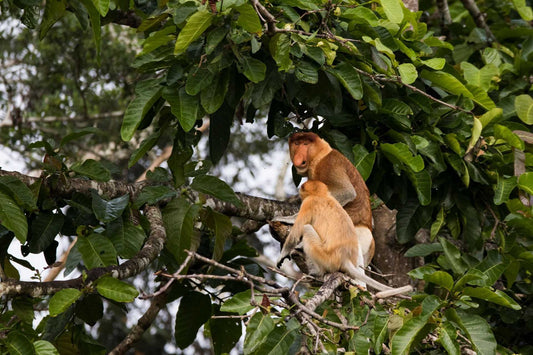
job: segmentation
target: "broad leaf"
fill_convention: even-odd
[[[79,299],[82,294],[82,292],[76,289],[71,288],[67,288],[59,291],[55,293],[53,297],[50,299],[49,308],[50,316],[54,317],[62,313],[68,309],[71,305]]]
[[[388,143],[384,143],[380,145],[381,149],[385,154],[392,162],[397,164],[402,163],[406,165],[414,172],[421,172],[424,168],[424,163],[422,157],[419,155],[413,155],[405,143],[398,142],[393,144]]]
[[[35,350],[35,354],[38,355],[61,355],[54,345],[48,341],[44,340],[38,340],[33,343],[33,345]]]
[[[110,1],[111,0],[92,0],[93,3],[95,7],[98,11],[102,17],[105,17],[106,16],[109,9]]]
[[[502,291],[500,290],[493,291],[486,287],[467,287],[462,290],[463,294],[497,304],[506,307],[516,310],[520,310],[521,306],[515,301]]]
[[[162,131],[160,130],[156,130],[142,141],[140,145],[133,153],[130,157],[128,164],[128,168],[130,168],[137,163],[140,158],[141,158],[149,151],[153,148],[159,139],[161,135]]]
[[[208,114],[212,114],[218,110],[224,101],[227,91],[228,93],[230,75],[228,69],[216,75],[213,81],[210,85],[201,92],[201,102],[202,106]]]
[[[342,62],[330,71],[342,84],[348,91],[352,97],[356,100],[360,100],[363,96],[363,89],[361,80],[359,74],[355,68],[350,64],[346,62]]]
[[[446,316],[458,325],[471,342],[474,349],[478,354],[483,355],[495,354],[497,344],[489,325],[485,319],[477,315],[471,314],[461,310],[447,309]]]
[[[125,141],[130,141],[135,132],[148,111],[159,98],[161,94],[163,87],[159,85],[161,79],[148,79],[138,83],[135,90],[136,96],[130,103],[126,109],[121,128],[121,138]]]
[[[228,185],[223,181],[213,176],[209,176],[199,176],[195,178],[191,184],[192,189],[209,195],[219,199],[223,201],[231,203],[238,207],[242,206],[242,203],[235,194],[229,185]]]
[[[4,193],[2,189],[0,189],[0,222],[4,227],[13,232],[18,240],[23,244],[26,240],[28,232],[28,226],[27,222],[26,217],[23,212],[14,200],[8,194]]]
[[[292,65],[292,61],[290,57],[290,47],[291,43],[290,38],[287,34],[282,33],[278,33],[271,38],[269,44],[270,53],[271,53],[278,66],[280,71],[286,71],[290,69]]]
[[[106,234],[113,244],[119,256],[128,259],[133,257],[138,253],[142,246],[146,237],[145,233],[141,226],[136,226],[128,219],[119,218],[107,225]]]
[[[265,315],[261,312],[257,312],[250,320],[246,329],[246,335],[244,341],[244,354],[253,354],[263,343],[267,341],[269,335],[272,331],[274,329],[275,325],[269,314]]]
[[[508,177],[504,177],[498,174],[497,177],[497,183],[494,187],[494,195],[493,200],[496,205],[499,205],[508,201],[511,193],[517,185],[517,178],[514,176]]]
[[[209,322],[209,328],[211,332],[211,336],[213,343],[213,349],[215,354],[228,354],[232,350],[239,340],[242,334],[242,325],[241,320],[229,318],[212,318]],[[215,315],[220,316],[231,315],[226,313],[216,313]]]
[[[107,298],[117,302],[133,302],[139,293],[135,287],[123,281],[117,279],[110,276],[105,276],[96,281],[96,288],[99,294]]]
[[[212,259],[218,261],[221,257],[224,251],[224,246],[227,238],[231,236],[232,230],[232,224],[230,218],[227,216],[217,212],[211,209],[208,209],[207,216],[203,219],[209,229],[211,229],[214,233],[215,240]]]
[[[76,163],[69,168],[78,174],[85,176],[97,181],[101,181],[105,182],[111,180],[111,175],[110,171],[106,168],[98,161],[92,159],[88,159],[80,163]]]
[[[411,84],[416,81],[417,77],[418,77],[418,73],[415,66],[413,64],[409,63],[403,63],[398,66],[398,71],[400,75],[402,82],[406,84]]]
[[[185,198],[178,198],[171,201],[163,210],[163,220],[167,235],[167,241],[166,246],[176,259],[177,263],[181,263],[186,257],[185,249],[191,249],[191,245],[194,223],[199,212],[200,206],[196,205],[191,205]]]
[[[236,23],[248,32],[260,35],[262,31],[262,25],[258,15],[256,11],[251,4],[245,4],[235,8],[239,12],[239,16]]]
[[[533,172],[526,172],[522,174],[521,174],[518,179],[518,184],[519,188],[531,195],[533,195]]]
[[[240,61],[241,69],[242,73],[251,81],[255,83],[262,82],[265,78],[266,69],[266,65],[261,61],[257,59],[251,57],[243,56]]]
[[[276,327],[271,331],[262,344],[257,350],[255,354],[289,354],[289,349],[297,337],[297,333],[299,328],[299,323],[295,318],[291,318],[287,323],[283,324],[283,323]]]
[[[429,275],[424,275],[424,280],[435,284],[444,288],[450,292],[453,286],[453,277],[448,273],[444,271],[439,270]]]
[[[354,164],[364,180],[367,180],[371,173],[375,162],[376,156],[376,151],[369,153],[361,144],[357,144],[353,146],[354,160]]]
[[[98,220],[102,222],[107,223],[112,221],[120,217],[128,205],[129,201],[129,194],[126,194],[120,197],[115,198],[109,201],[102,199],[95,190],[91,190],[92,200],[92,208],[93,212]]]
[[[439,237],[439,240],[444,250],[444,254],[452,269],[456,274],[462,274],[466,271],[468,267],[464,260],[462,259],[461,254],[458,248],[446,239],[442,237]]]
[[[519,118],[525,123],[529,125],[533,125],[533,98],[529,95],[523,94],[516,97],[514,103],[516,112]]]
[[[34,349],[33,345],[24,334],[16,330],[14,330],[7,333],[7,336],[3,342],[3,344],[6,344],[7,349],[7,353],[13,355],[34,355]]]
[[[181,349],[188,347],[195,339],[199,328],[211,318],[211,301],[209,296],[205,294],[197,292],[188,292],[181,298],[175,321],[175,337],[176,345]]]
[[[400,5],[400,0],[380,0],[381,3],[383,7],[383,9],[388,19],[392,22],[398,24],[402,22],[403,18],[403,11],[401,3]]]
[[[117,264],[116,256],[116,252],[112,243],[109,239],[100,234],[94,233],[86,237],[78,237],[77,243],[77,247],[82,257],[84,263],[87,268],[90,269],[98,267],[103,267]]]
[[[201,36],[204,32],[211,24],[214,18],[214,16],[211,12],[206,9],[202,9],[190,16],[186,24],[180,32],[176,41],[174,52],[175,55],[178,55],[184,52],[189,46],[193,42]]]
[[[510,146],[520,150],[524,150],[525,146],[524,142],[514,133],[508,127],[498,124],[494,124],[494,134],[495,138],[501,139],[508,143]]]
[[[412,247],[405,252],[404,256],[407,257],[422,257],[427,256],[435,252],[440,252],[444,251],[440,243],[432,243],[430,244],[418,244]]]
[[[224,302],[220,309],[221,311],[226,312],[236,313],[242,315],[253,309],[255,306],[251,304],[251,292],[249,289],[247,290],[236,294],[228,300]]]
[[[418,316],[412,318],[403,324],[403,325],[395,334],[392,339],[391,346],[391,354],[395,355],[408,354],[413,343],[426,324],[433,313],[437,310],[440,305],[440,302],[436,296],[431,295],[431,296],[426,297],[422,303],[422,313]]]
[[[31,211],[35,211],[37,208],[37,201],[32,190],[25,185],[22,181],[17,178],[13,176],[0,176],[0,190],[2,190],[15,200],[17,204],[26,210]]]
[[[64,222],[64,216],[59,213],[54,214],[50,213],[42,212],[33,220],[30,229],[30,234],[31,238],[29,243],[30,253],[39,253],[45,250],[52,242],[61,230]]]

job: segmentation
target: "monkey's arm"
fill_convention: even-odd
[[[328,188],[332,196],[339,202],[341,206],[344,206],[355,199],[357,195],[356,191],[354,187],[346,175],[345,178],[341,180],[341,179],[336,180],[334,184],[328,185]]]
[[[298,245],[301,241],[303,234],[303,228],[305,224],[309,223],[308,213],[306,211],[307,206],[303,204],[296,218],[289,234],[283,245],[283,247],[280,253],[280,256],[277,262],[277,266],[280,267],[283,262],[286,258],[290,258],[291,253]]]

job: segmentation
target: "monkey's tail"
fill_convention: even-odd
[[[378,298],[383,298],[390,297],[396,295],[410,292],[414,289],[409,285],[397,288],[393,288],[385,285],[371,278],[365,274],[363,269],[359,267],[355,267],[351,261],[346,261],[344,265],[345,270],[349,273],[351,277],[357,281],[361,281],[381,292],[379,292],[374,295]]]

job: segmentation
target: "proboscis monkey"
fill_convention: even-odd
[[[314,133],[310,132],[298,132],[291,135],[289,139],[289,148],[291,160],[298,174],[306,177],[310,180],[317,180],[326,184],[330,193],[345,209],[352,221],[356,229],[356,235],[365,260],[365,267],[369,264],[374,254],[375,247],[372,232],[372,214],[368,189],[361,175],[352,163],[341,153],[333,148],[324,140]],[[295,216],[274,218],[274,220],[290,223],[294,223]]]
[[[300,192],[302,203],[294,224],[284,244],[277,265],[281,266],[285,258],[289,258],[294,248],[301,246],[305,254],[310,273],[318,276],[337,271],[346,272],[362,286],[368,285],[378,290],[376,297],[381,298],[412,291],[412,286],[394,288],[384,285],[369,277],[364,272],[365,262],[361,248],[356,237],[356,229],[347,213],[340,204],[331,194],[325,184],[316,180],[309,180],[302,185]]]

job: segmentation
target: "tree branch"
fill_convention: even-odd
[[[487,24],[485,20],[485,16],[479,9],[474,0],[461,0],[461,1],[470,14],[474,20],[476,24],[476,26],[482,29],[486,32],[488,39],[489,44],[497,40]]]
[[[148,205],[145,209],[145,214],[151,225],[151,230],[149,238],[141,250],[132,258],[120,265],[92,269],[87,271],[86,277],[81,276],[75,279],[61,281],[39,282],[18,281],[10,279],[0,283],[0,295],[27,295],[35,298],[56,293],[58,291],[65,288],[73,288],[80,289],[106,274],[118,279],[123,279],[131,277],[146,269],[149,264],[158,257],[163,248],[166,237],[166,233],[163,224],[161,213],[158,207]]]

